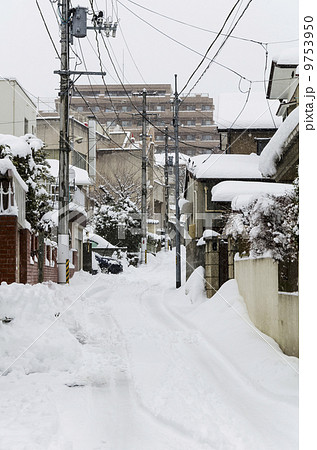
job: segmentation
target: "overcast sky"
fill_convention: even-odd
[[[120,23],[116,38],[105,39],[112,56],[112,60],[122,80],[127,83],[165,83],[174,84],[174,74],[178,74],[178,83],[180,92],[202,58],[199,54],[204,54],[215,37],[213,33],[219,31],[236,0],[162,0],[158,2],[153,0],[119,1],[94,0],[95,9],[103,10],[114,17],[118,16]],[[193,93],[207,93],[216,100],[219,94],[225,92],[240,92],[242,97],[252,81],[252,91],[264,90],[265,47],[250,40],[268,43],[269,64],[273,56],[288,48],[298,46],[298,0],[253,0],[235,29],[216,59],[218,64],[212,64],[197,84],[209,61],[205,61],[188,85],[186,92],[194,87]],[[16,77],[21,85],[36,97],[55,97],[58,91],[59,77],[52,72],[59,69],[59,62],[42,20],[35,0],[10,0],[2,10],[0,18],[1,52],[0,77]],[[97,57],[95,32],[91,30],[86,38],[80,40],[81,50],[76,38],[73,46],[74,52],[80,55],[82,48],[88,71],[100,71],[100,64]],[[38,0],[48,27],[58,49],[60,49],[57,4],[46,0]],[[120,83],[118,79],[103,42],[99,36],[103,68],[107,73],[106,80],[108,84]],[[242,0],[231,17],[224,31],[235,22],[250,0]],[[89,6],[89,0],[78,0],[73,5]],[[90,77],[93,83],[102,83],[101,76]],[[218,47],[214,46],[207,56],[213,57]],[[138,5],[145,7],[168,18],[147,11]],[[87,78],[83,77],[77,83],[87,83]],[[169,18],[184,22],[193,26],[178,23]],[[83,62],[76,70],[85,70]],[[73,55],[72,63],[81,62]],[[218,42],[223,43],[224,35]]]

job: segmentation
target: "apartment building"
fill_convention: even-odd
[[[147,108],[148,118],[153,127],[156,152],[164,152],[165,140],[164,134],[166,126],[170,136],[174,136],[173,121],[173,93],[171,85],[167,84],[135,85],[103,85],[78,85],[72,94],[71,107],[80,113],[90,115],[94,113],[103,125],[110,130],[119,124],[126,131],[131,132],[138,140],[142,130],[142,94],[144,87],[147,92]],[[184,95],[181,99],[179,114],[179,151],[188,155],[193,155],[219,152],[219,136],[213,117],[214,106],[212,98],[207,94],[192,94],[188,96]],[[173,150],[173,140],[169,140],[169,145]]]
[[[36,133],[36,114],[37,106],[24,89],[15,78],[5,78],[0,81],[0,96],[1,100],[0,105],[0,133],[13,135],[18,137],[29,133],[34,134]]]

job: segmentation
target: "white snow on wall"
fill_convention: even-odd
[[[225,179],[259,179],[263,178],[259,169],[259,156],[253,153],[249,155],[222,154],[200,155],[190,158],[188,162],[187,169],[198,179],[224,178]]]
[[[299,109],[297,106],[285,120],[273,136],[260,155],[259,168],[261,172],[264,177],[274,176],[276,172],[276,164],[281,158],[283,154],[284,150],[284,145],[286,140],[299,124]]]

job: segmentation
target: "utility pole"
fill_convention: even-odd
[[[142,187],[141,210],[141,229],[142,233],[141,244],[141,264],[147,264],[147,256],[146,252],[147,244],[147,216],[146,212],[147,188],[146,163],[147,162],[146,151],[146,146],[147,142],[146,140],[147,136],[146,129],[147,122],[146,117],[146,97],[147,93],[144,88],[142,94],[143,98],[142,105]]]
[[[165,215],[164,219],[165,241],[165,251],[168,251],[169,247],[169,241],[168,243],[169,235],[169,227],[168,223],[169,217],[169,184],[168,186],[169,181],[168,170],[169,167],[168,162],[169,164],[168,157],[168,127],[166,127],[165,130],[165,164],[164,168],[165,180]]]
[[[179,143],[178,134],[179,120],[178,116],[179,112],[179,106],[180,102],[177,90],[177,75],[175,75],[175,83],[174,106],[174,117],[173,121],[174,125],[175,154],[175,196],[176,218],[176,288],[179,288],[181,285],[181,263],[180,240],[180,220],[179,197]]]
[[[61,35],[61,61],[60,84],[60,136],[59,143],[60,147],[59,152],[59,200],[58,223],[58,283],[66,283],[66,261],[69,257],[69,236],[68,232],[69,220],[69,155],[70,151],[69,138],[69,89],[70,85],[69,72],[69,5],[69,0],[62,0],[61,4],[62,8]]]

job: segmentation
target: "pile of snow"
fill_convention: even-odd
[[[262,175],[259,169],[259,156],[254,153],[249,155],[233,154],[220,154],[200,155],[192,157],[188,160],[187,169],[197,179],[263,179]]]
[[[279,106],[279,102],[275,100],[267,100],[264,93],[251,91],[247,104],[246,102],[247,94],[239,93],[228,93],[219,95],[218,102],[216,105],[215,116],[215,121],[219,129],[241,129],[277,128],[281,122],[281,118],[277,117],[274,117]]]
[[[279,128],[265,147],[262,152],[260,156],[259,168],[261,172],[264,177],[274,176],[276,172],[276,165],[283,155],[285,142],[290,136],[293,133],[298,129],[299,121],[299,106],[296,109],[292,111]]]
[[[204,231],[202,237],[198,240],[197,245],[198,246],[205,245],[206,241],[206,239],[210,239],[211,238],[220,236],[221,235],[217,232],[213,230],[209,229],[205,230]]]
[[[18,137],[11,135],[4,134],[0,134],[0,146],[9,147],[13,156],[24,157],[28,155],[32,155],[32,149],[36,151],[42,148],[44,144],[40,139],[35,136],[31,134],[27,134],[23,136]]]
[[[198,268],[180,289],[175,290],[175,251],[163,252],[155,256],[149,255],[148,264],[139,268],[130,267],[120,275],[92,275],[82,272],[75,274],[68,287],[46,282],[34,286],[2,283],[0,291],[0,318],[14,318],[10,323],[0,323],[0,364],[3,375],[0,379],[0,423],[1,429],[0,448],[40,450],[47,449],[107,449],[152,450],[179,449],[201,450],[220,449],[295,450],[298,446],[297,416],[298,412],[298,359],[284,356],[274,341],[261,333],[252,326],[234,280],[229,281],[209,300],[204,294],[203,268]],[[186,263],[182,258],[182,277]]]

